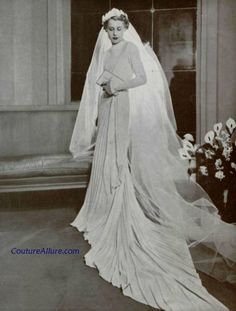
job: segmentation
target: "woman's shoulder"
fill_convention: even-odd
[[[133,42],[127,41],[127,53],[131,59],[132,59],[139,56],[139,50],[138,48]]]
[[[126,41],[127,47],[129,50],[134,51],[138,51],[138,47],[132,42],[130,41]]]

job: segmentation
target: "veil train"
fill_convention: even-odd
[[[226,223],[222,221],[215,206],[207,194],[199,185],[188,178],[186,165],[180,158],[178,151],[180,147],[180,139],[176,133],[176,124],[168,84],[164,73],[156,55],[148,44],[144,45],[131,23],[123,38],[137,45],[147,76],[147,83],[142,86],[129,90],[130,110],[130,120],[129,135],[130,141],[129,148],[131,173],[135,188],[151,203],[146,206],[146,216],[154,221],[162,219],[170,221],[178,232],[185,237],[196,268],[219,280],[236,283],[236,232],[235,225]],[[103,27],[99,33],[87,75],[78,114],[73,132],[69,149],[75,158],[86,157],[92,157],[96,139],[96,122],[98,111],[98,100],[101,91],[95,80],[101,75],[103,68],[104,54],[111,44]]]

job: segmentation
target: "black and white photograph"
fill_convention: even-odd
[[[0,290],[0,311],[236,311],[236,55],[236,0],[0,0]]]

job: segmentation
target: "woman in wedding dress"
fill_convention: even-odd
[[[84,260],[89,267],[97,268],[101,277],[116,286],[122,288],[123,294],[152,307],[168,311],[227,310],[229,309],[208,293],[201,283],[196,268],[222,281],[235,282],[236,240],[235,226],[221,221],[216,208],[201,187],[187,178],[187,168],[178,156],[179,140],[176,134],[176,126],[168,86],[158,59],[149,45],[143,45],[137,33],[128,20],[127,14],[117,9],[111,9],[103,18],[103,26],[99,34],[89,69],[87,75],[78,115],[71,140],[70,150],[75,158],[93,157],[91,174],[84,203],[79,213],[71,225],[83,232],[91,247]]]

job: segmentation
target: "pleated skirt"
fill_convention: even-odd
[[[130,143],[129,126],[129,100],[128,91],[123,91],[117,96],[107,97],[104,93],[101,97],[98,108],[98,128],[91,173],[84,203],[79,213],[71,225],[84,233],[84,237],[92,247],[85,256],[85,262],[89,266],[97,269],[101,277],[113,285],[122,289],[123,294],[152,307],[168,311],[221,311],[229,309],[207,292],[203,286],[194,266],[186,241],[174,228],[170,223],[163,223],[162,219],[153,221],[146,215],[148,205],[152,203],[133,178],[129,150]]]

